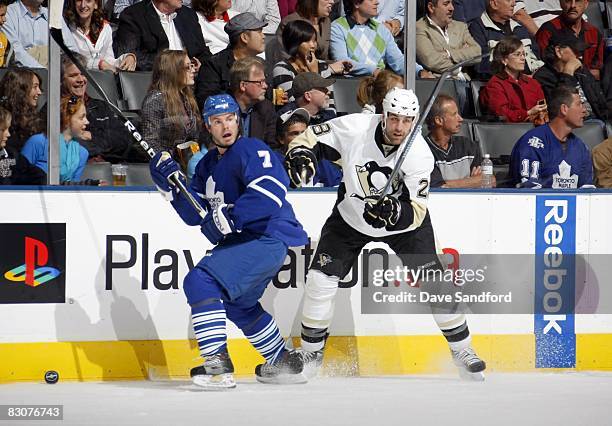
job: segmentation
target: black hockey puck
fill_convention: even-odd
[[[59,373],[53,370],[51,370],[46,372],[44,378],[46,383],[50,384],[54,384],[58,382],[59,378]]]

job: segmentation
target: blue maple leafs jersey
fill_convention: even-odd
[[[558,140],[547,124],[535,128],[524,134],[514,146],[511,154],[510,171],[512,182],[518,187],[565,189],[571,189],[593,184],[593,174],[591,157],[589,149],[584,142],[572,133],[568,136],[567,141],[563,144]]]
[[[257,139],[240,137],[226,151],[223,155],[219,155],[218,148],[211,149],[198,163],[189,190],[207,208],[214,208],[220,204],[232,204],[229,214],[238,231],[277,238],[289,246],[300,246],[307,243],[307,235],[296,218],[291,205],[285,198],[289,179],[283,165],[265,143]],[[191,218],[182,213],[183,209],[178,206],[185,203],[178,199],[172,203],[187,224],[197,224],[202,219]]]

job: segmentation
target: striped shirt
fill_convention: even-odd
[[[290,102],[295,101],[292,88],[293,81],[298,73],[290,63],[286,61],[280,61],[273,67],[273,79],[272,83],[274,88],[282,88],[287,94]],[[328,64],[324,61],[318,59],[319,69],[319,75],[324,78],[332,77],[332,71]],[[334,102],[333,85],[328,87],[330,100],[330,107],[334,107]]]

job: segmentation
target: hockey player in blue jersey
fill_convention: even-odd
[[[523,135],[516,143],[511,153],[510,172],[512,180],[516,187],[535,188],[572,189],[593,185],[592,159],[589,149],[584,142],[573,134],[572,130],[583,126],[583,121],[586,114],[586,110],[577,89],[566,86],[560,86],[548,104],[549,115],[551,119],[550,123],[534,128]]]
[[[255,369],[257,380],[267,383],[294,383],[305,382],[302,357],[284,349],[284,341],[272,316],[263,309],[259,301],[267,285],[283,265],[289,247],[305,245],[307,236],[285,197],[289,180],[283,166],[264,142],[254,138],[239,137],[238,105],[230,95],[215,95],[205,101],[203,119],[215,145],[197,165],[189,190],[207,211],[204,220],[170,182],[172,176],[183,177],[176,162],[166,153],[159,153],[151,160],[150,167],[153,180],[187,225],[201,226],[201,231],[211,243],[217,245],[185,277],[183,287],[191,310],[194,330],[204,364],[191,370],[193,383],[208,389],[235,387],[232,362],[227,349],[226,318],[235,323],[266,361]]]

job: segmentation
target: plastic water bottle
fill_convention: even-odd
[[[481,165],[481,171],[482,177],[481,184],[481,188],[493,188],[493,164],[490,158],[490,154],[485,154],[484,159]]]

